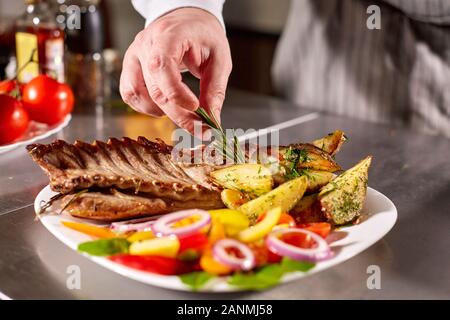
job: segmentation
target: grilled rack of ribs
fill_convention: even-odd
[[[141,136],[136,140],[128,138],[119,139],[111,138],[107,142],[95,141],[91,144],[79,140],[72,144],[59,140],[47,145],[35,144],[26,147],[32,159],[48,174],[51,190],[66,195],[59,201],[71,204],[66,208],[72,215],[87,218],[108,221],[165,213],[185,208],[193,207],[207,209],[222,208],[223,204],[220,198],[220,187],[214,184],[208,174],[217,167],[211,164],[194,164],[175,161],[171,155],[172,147],[162,141],[152,142]],[[75,195],[78,191],[86,189],[90,191]]]

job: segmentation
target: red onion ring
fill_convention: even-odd
[[[227,238],[228,239],[223,239],[216,242],[212,250],[213,256],[217,261],[230,267],[235,270],[250,270],[254,268],[256,264],[256,259],[251,249],[246,245],[236,240]],[[244,257],[240,258],[229,254],[226,250],[231,248],[238,249]]]
[[[271,232],[266,239],[266,244],[269,250],[279,255],[288,257],[295,260],[299,260],[311,262],[317,262],[331,258],[333,254],[326,241],[318,235],[308,230],[297,228],[281,228]],[[280,236],[290,233],[299,233],[308,235],[314,240],[317,245],[313,248],[300,248],[289,244],[281,240]]]
[[[121,232],[142,231],[146,231],[151,230],[151,225],[153,225],[158,217],[144,217],[146,218],[141,218],[124,221],[111,223],[110,228],[112,230],[116,232]]]
[[[154,233],[158,236],[162,236],[175,235],[179,237],[183,237],[191,235],[198,232],[199,230],[211,223],[211,216],[207,211],[198,209],[192,209],[190,210],[185,210],[169,214],[161,217],[152,225],[152,229]],[[199,220],[189,225],[175,228],[171,226],[171,224],[178,221],[193,216],[200,216]]]

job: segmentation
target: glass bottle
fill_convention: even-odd
[[[79,8],[80,18],[80,28],[71,28],[66,25],[67,43],[67,81],[71,86],[77,97],[77,108],[82,109],[100,105],[104,102],[105,64],[103,55],[104,45],[104,30],[103,13],[99,5],[100,0],[69,0],[64,3],[69,7]],[[67,21],[69,21],[69,15],[74,12],[67,12]]]
[[[16,56],[18,75],[18,80],[24,84],[39,74],[48,74],[62,83],[64,80],[64,34],[63,30],[59,28],[54,14],[45,0],[26,0],[26,12],[15,22],[15,36]],[[34,63],[30,63],[24,67],[33,54]]]

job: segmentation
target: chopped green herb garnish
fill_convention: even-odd
[[[299,177],[303,175],[302,171],[299,171],[298,168],[299,163],[304,163],[310,161],[309,155],[307,150],[303,149],[296,149],[289,147],[285,152],[284,157],[287,162],[285,166],[285,179],[290,180]]]

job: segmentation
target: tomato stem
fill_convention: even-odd
[[[30,57],[27,62],[16,71],[16,75],[15,76],[12,80],[17,80],[18,76],[28,65],[29,64],[33,62],[35,63],[39,63],[33,59],[35,58],[33,58],[36,51],[36,48],[32,50]]]

